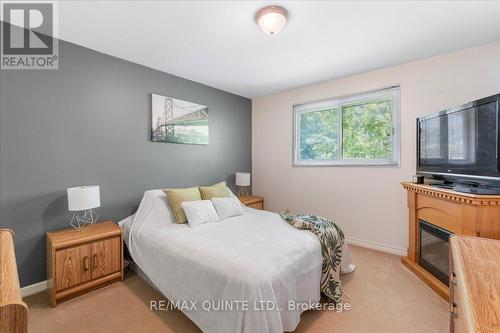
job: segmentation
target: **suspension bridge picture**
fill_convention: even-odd
[[[179,143],[190,144],[209,144],[208,112],[208,107],[206,106],[164,96],[152,94],[152,141],[157,142]]]

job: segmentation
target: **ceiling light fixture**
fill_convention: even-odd
[[[264,8],[263,8],[258,11],[255,18],[258,25],[264,33],[271,35],[278,34],[276,33],[280,32],[285,25],[287,21],[288,12],[285,8],[277,6],[269,6]]]

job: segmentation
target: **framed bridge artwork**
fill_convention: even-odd
[[[208,119],[209,111],[207,106],[160,95],[152,94],[151,102],[152,106],[152,141],[157,142],[192,144],[208,145],[209,141],[209,132]]]

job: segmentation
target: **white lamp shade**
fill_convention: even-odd
[[[80,211],[89,210],[100,206],[100,197],[99,186],[80,186],[80,187],[67,188],[68,202],[68,211]]]
[[[237,172],[236,175],[236,185],[239,186],[250,186],[250,184],[251,174],[249,173]]]

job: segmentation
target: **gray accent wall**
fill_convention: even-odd
[[[251,100],[110,56],[66,42],[59,41],[59,70],[0,70],[0,227],[14,229],[17,261],[22,286],[46,280],[45,232],[67,227],[71,216],[67,209],[66,188],[81,185],[101,185],[101,206],[97,211],[101,220],[110,219],[118,221],[132,214],[140,202],[143,192],[150,189],[210,184],[225,180],[233,187],[235,171],[251,171]],[[150,93],[160,94],[209,106],[209,145],[189,145],[151,142],[150,138],[151,116]]]

